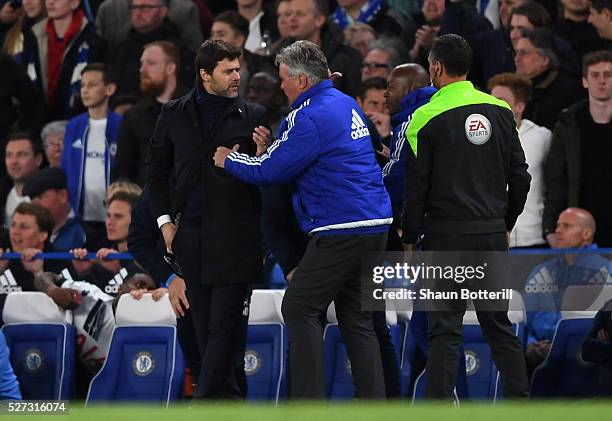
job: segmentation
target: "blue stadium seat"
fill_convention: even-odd
[[[278,403],[279,398],[286,395],[285,372],[288,341],[287,331],[282,318],[281,307],[284,290],[254,290],[251,299],[247,342],[245,350],[245,372],[247,380],[247,400],[269,400]]]
[[[596,311],[603,307],[604,303],[612,298],[612,286],[570,286],[565,291],[562,305],[563,311],[554,336],[548,356],[543,363],[534,370],[531,386],[531,396],[541,398],[558,398],[591,397],[597,395],[598,372],[596,366],[582,360],[581,353],[581,347],[585,337],[590,330]]]
[[[116,312],[117,325],[114,330],[107,358],[102,368],[91,382],[87,398],[87,404],[94,402],[123,401],[135,402],[139,401],[156,402],[166,406],[181,395],[184,376],[184,359],[177,339],[176,319],[167,295],[157,302],[153,301],[151,294],[146,294],[139,300],[133,299],[128,293],[120,298]]]
[[[15,292],[7,296],[3,310],[3,319],[5,323],[2,329],[11,352],[11,364],[18,379],[23,399],[67,400],[71,398],[74,375],[75,343],[75,330],[71,323],[71,314],[60,309],[44,292]]]

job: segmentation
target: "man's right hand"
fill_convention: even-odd
[[[168,253],[173,253],[172,248],[172,243],[177,231],[177,226],[173,223],[169,222],[162,225],[161,228],[162,236],[163,236],[166,247]]]
[[[83,297],[81,292],[74,289],[68,288],[53,287],[48,290],[47,293],[60,308],[74,310],[83,302]]]
[[[186,285],[184,280],[176,275],[168,287],[169,298],[173,309],[177,317],[181,317],[185,316],[185,310],[189,308],[189,304],[188,300],[186,296]]]

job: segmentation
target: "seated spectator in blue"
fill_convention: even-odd
[[[116,143],[122,117],[109,109],[109,99],[115,93],[116,85],[112,82],[109,71],[103,64],[93,63],[85,67],[82,72],[81,89],[81,97],[88,111],[70,120],[66,129],[61,165],[67,176],[70,204],[81,221],[88,238],[88,247],[96,249],[104,247],[105,228],[104,230],[105,210],[104,202],[117,149]]]
[[[554,241],[551,247],[559,249],[591,248],[595,251],[591,253],[562,254],[535,267],[528,277],[524,287],[524,297],[527,314],[527,324],[528,344],[526,352],[528,369],[531,373],[547,356],[558,323],[561,317],[560,310],[565,289],[571,285],[600,285],[612,283],[610,276],[612,269],[612,262],[596,253],[597,248],[593,241],[596,226],[593,218],[589,212],[580,208],[568,208],[559,215]]]
[[[86,235],[69,204],[66,177],[63,171],[59,168],[45,168],[37,173],[29,180],[24,189],[25,194],[30,197],[32,203],[43,206],[49,210],[54,220],[54,227],[50,238],[50,242],[54,251],[68,251],[75,248],[81,248],[85,245]]]
[[[54,224],[53,218],[48,210],[42,206],[30,203],[22,203],[17,206],[12,218],[9,234],[11,248],[4,250],[0,249],[0,256],[5,252],[16,252],[22,254],[22,259],[16,260],[0,259],[0,310],[3,306],[7,295],[12,292],[35,291],[34,282],[35,275],[47,271],[56,271],[62,268],[60,261],[36,259],[33,257],[39,253],[50,250],[48,241],[52,234]]]
[[[71,278],[64,272],[60,275],[49,272],[41,272],[35,279],[36,290],[44,292],[61,308],[72,310],[73,320],[77,335],[77,357],[86,369],[87,373],[83,373],[91,378],[102,366],[106,358],[109,348],[115,323],[114,312],[121,295],[135,291],[140,293],[134,294],[134,298],[140,298],[144,292],[156,289],[156,284],[150,276],[142,273],[136,273],[125,280],[114,297],[103,292],[100,288],[93,284]],[[158,299],[168,290],[161,289],[154,291],[154,298]]]
[[[401,35],[411,27],[409,18],[397,9],[390,8],[386,1],[382,0],[339,0],[337,9],[328,18],[343,30],[352,23],[357,22],[367,23],[375,30],[378,35],[388,35],[397,36]]]
[[[96,251],[96,260],[83,260],[88,252],[87,248],[79,248],[72,250],[74,257],[73,264],[78,274],[79,279],[85,277],[106,293],[113,296],[117,294],[121,285],[130,274],[142,271],[133,260],[106,260],[108,255],[128,252],[128,245],[127,240],[132,210],[138,199],[138,195],[119,190],[108,199],[106,210],[106,226],[107,240],[112,244],[112,248],[102,248]]]
[[[600,371],[599,376],[598,389],[600,397],[608,397],[612,396],[612,300],[605,303],[602,309],[595,316],[592,327],[582,346],[582,356],[585,361],[598,365]]]
[[[22,398],[19,387],[19,383],[15,375],[10,362],[10,352],[4,335],[2,331],[0,331],[0,399],[15,400],[21,400]]]

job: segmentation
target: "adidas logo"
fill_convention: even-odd
[[[8,294],[12,292],[22,292],[22,287],[18,285],[10,269],[7,269],[0,277],[0,294]]]
[[[543,267],[527,282],[524,289],[526,293],[549,293],[558,292],[559,288],[557,283],[550,271],[545,267]]]
[[[123,283],[123,282],[127,277],[128,273],[126,269],[122,268],[114,277],[110,279],[104,289],[107,294],[117,294],[119,288]]]
[[[75,148],[81,148],[83,147],[82,143],[81,138],[77,138],[72,144],[72,147]]]
[[[369,131],[366,125],[363,120],[360,116],[355,109],[352,109],[352,113],[351,136],[353,140],[356,140],[370,135]]]

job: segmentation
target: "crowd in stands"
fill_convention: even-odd
[[[95,286],[106,303],[128,289],[165,287],[170,274],[147,261],[147,253],[134,251],[128,238],[135,220],[157,236],[157,224],[146,219],[148,209],[137,210],[144,183],[149,141],[164,104],[191,91],[198,80],[193,60],[204,39],[222,40],[240,49],[240,96],[265,108],[274,137],[290,108],[282,92],[274,57],[284,47],[299,39],[317,43],[326,55],[337,89],[356,98],[367,119],[374,149],[393,203],[395,220],[399,219],[405,160],[403,147],[407,110],[429,100],[436,93],[427,76],[429,50],[435,36],[455,32],[467,39],[475,53],[469,80],[478,88],[506,101],[513,111],[532,180],[525,208],[510,236],[510,247],[565,248],[612,247],[612,0],[490,0],[483,8],[480,1],[462,0],[25,0],[0,0],[0,252],[21,252],[21,260],[0,259],[0,308],[9,292],[45,289],[51,296],[58,285],[77,290],[83,281]],[[270,248],[289,280],[306,243],[291,214],[288,190],[261,189],[263,234],[262,259]],[[595,276],[606,266],[608,275],[598,283],[610,283],[610,262],[598,256],[578,265],[561,257],[536,267],[524,283],[527,301],[538,300],[539,273],[545,270],[560,292],[575,279]],[[533,370],[546,356],[558,317],[559,295],[551,312],[529,313],[527,360]],[[43,260],[33,258],[42,251],[70,252],[73,260]],[[109,254],[131,252],[144,260],[107,260]],[[611,339],[594,329],[592,348]],[[83,363],[97,367],[104,356],[88,355]],[[45,284],[34,280],[45,271],[56,274]],[[163,249],[152,236],[153,251],[163,255]],[[291,250],[279,232],[294,239]],[[153,280],[134,277],[136,273],[149,273]],[[131,279],[129,288],[120,289],[125,279]],[[87,252],[95,253],[95,259],[86,259]]]

